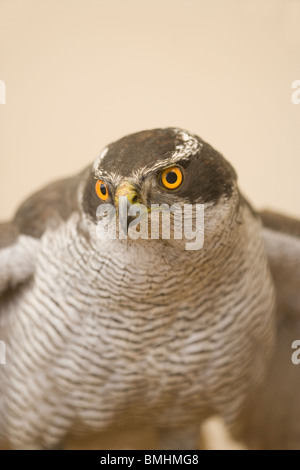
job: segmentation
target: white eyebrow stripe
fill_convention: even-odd
[[[174,152],[171,158],[176,162],[180,159],[194,155],[203,148],[203,144],[199,142],[197,138],[186,131],[175,129],[173,130],[183,142],[181,144],[177,144]]]
[[[175,149],[171,156],[165,159],[158,162],[150,168],[145,167],[140,170],[139,173],[143,172],[144,175],[147,175],[160,169],[177,163],[178,161],[187,160],[192,156],[201,151],[203,144],[196,138],[190,134],[185,131],[174,129],[174,132],[179,136],[182,141],[182,143],[176,145]]]
[[[101,152],[100,154],[95,161],[93,165],[93,169],[95,174],[99,167],[101,162],[107,153],[109,149],[108,147],[105,147]]]

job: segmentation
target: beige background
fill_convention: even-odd
[[[75,172],[96,158],[101,148],[111,141],[131,132],[161,126],[180,126],[197,133],[221,151],[234,165],[239,175],[240,186],[256,207],[272,207],[300,217],[300,106],[291,103],[292,82],[300,78],[300,0],[0,0],[0,78],[7,83],[7,103],[0,106],[0,220],[10,217],[23,198],[49,181]],[[119,445],[130,446],[124,437],[118,442],[114,437],[105,446]],[[225,446],[218,442],[216,428],[214,426],[214,447]],[[151,440],[148,436],[141,442],[150,445]]]
[[[293,81],[300,78],[300,0],[48,0],[0,0],[0,78],[7,83],[7,104],[0,106],[0,219],[9,218],[23,198],[52,179],[74,173],[93,160],[107,143],[128,133],[148,128],[164,126],[180,126],[197,133],[223,153],[237,169],[241,188],[256,207],[269,206],[300,217],[300,105],[293,105],[291,99]]]

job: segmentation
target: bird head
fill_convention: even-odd
[[[176,207],[184,216],[184,207],[200,205],[204,208],[205,220],[210,232],[216,232],[220,226],[220,221],[227,218],[237,202],[236,172],[225,158],[199,137],[184,130],[176,128],[167,128],[144,131],[129,135],[107,146],[96,160],[88,173],[83,193],[82,202],[83,209],[90,219],[99,224],[103,223],[104,208],[111,207],[113,216],[117,222],[117,231],[121,229],[128,234],[129,225],[134,230],[139,226],[140,238],[152,240],[151,229],[156,231],[156,239],[164,238],[160,227],[156,228],[154,224],[161,224],[161,218],[154,219],[154,213]],[[171,229],[170,238],[174,244],[174,228],[172,224],[175,212],[171,209]],[[195,214],[191,213],[192,223],[195,223]],[[184,225],[183,219],[178,218],[177,223]],[[175,242],[180,245],[182,239]],[[147,218],[147,225],[143,224]]]

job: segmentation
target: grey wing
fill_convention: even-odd
[[[54,228],[60,222],[67,219],[72,212],[77,209],[77,191],[78,183],[82,174],[73,177],[53,183],[36,193],[24,202],[14,217],[13,221],[6,223],[0,223],[0,295],[27,281],[33,276],[35,269],[35,264],[41,238],[48,227]]]
[[[34,271],[34,265],[35,261],[37,240],[28,236],[20,234],[17,225],[13,222],[9,223],[4,223],[0,224],[0,294],[3,294],[6,290],[11,289],[24,282],[31,277]]]
[[[278,307],[278,312],[282,320],[289,321],[293,318],[295,321],[300,320],[300,221],[298,220],[270,212],[266,211],[261,213],[263,224],[263,235],[274,281],[277,293]]]
[[[249,448],[272,449],[300,449],[300,365],[295,365],[292,361],[292,356],[295,351],[292,347],[293,342],[300,339],[300,221],[266,211],[261,213],[263,225],[263,236],[277,295],[277,336],[275,352],[267,379],[261,391],[249,402],[249,406],[241,420],[242,432],[239,437],[246,441]]]

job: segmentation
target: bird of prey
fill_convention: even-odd
[[[255,212],[238,188],[236,172],[223,156],[198,136],[176,127],[139,132],[125,137],[107,146],[93,164],[75,176],[46,186],[23,203],[12,221],[0,224],[0,340],[5,346],[5,364],[0,365],[0,438],[15,449],[48,449],[61,447],[68,436],[87,436],[116,427],[131,425],[151,426],[157,430],[160,449],[196,449],[199,424],[212,415],[220,415],[235,435],[250,447],[279,448],[300,447],[300,410],[297,399],[300,388],[300,373],[291,360],[291,343],[300,338],[300,222],[276,214]],[[163,236],[159,229],[157,237],[99,237],[99,230],[108,220],[101,210],[106,205],[115,209],[115,220],[120,221],[119,201],[124,199],[129,208],[147,207],[141,218],[128,215],[128,220],[117,226],[125,229],[137,220],[153,220],[152,206],[202,207],[204,211],[204,243],[201,249],[187,249],[185,231],[181,238]],[[191,223],[195,225],[196,212],[192,212]]]

